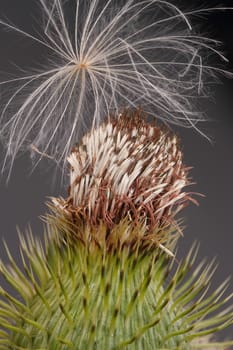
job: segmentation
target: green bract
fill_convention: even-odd
[[[35,349],[39,350],[92,349],[106,350],[115,349],[160,349],[182,349],[211,348],[211,344],[195,344],[194,340],[216,332],[232,323],[233,315],[232,308],[222,310],[222,306],[232,297],[223,297],[227,283],[223,283],[213,294],[207,293],[211,278],[215,270],[213,263],[208,264],[202,263],[194,269],[197,247],[193,247],[184,261],[178,262],[158,248],[144,248],[123,246],[113,250],[95,245],[88,245],[80,240],[70,240],[67,227],[67,235],[59,233],[59,229],[53,223],[48,224],[49,235],[44,244],[29,235],[27,239],[21,238],[21,247],[24,272],[20,271],[8,251],[10,263],[8,268],[1,264],[1,272],[20,297],[16,298],[1,289],[0,320],[2,327],[0,335],[0,349]],[[125,229],[125,223],[120,223],[117,228],[119,232]],[[224,343],[215,343],[214,346],[223,349]]]

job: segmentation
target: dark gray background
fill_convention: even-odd
[[[210,259],[216,256],[219,263],[219,267],[214,278],[213,286],[219,284],[227,277],[233,273],[233,160],[233,80],[222,79],[222,84],[212,88],[216,100],[203,103],[203,107],[211,121],[203,126],[208,135],[215,141],[211,144],[192,130],[184,129],[177,129],[182,141],[186,164],[192,166],[191,176],[197,184],[191,190],[205,194],[206,198],[200,198],[200,207],[191,205],[185,210],[184,215],[186,228],[180,242],[180,256],[184,255],[194,240],[201,242],[199,258],[206,256]],[[47,166],[46,161],[30,175],[31,166],[29,156],[26,155],[17,159],[9,184],[7,186],[4,178],[1,179],[0,188],[0,236],[4,238],[18,261],[18,242],[16,226],[23,232],[29,223],[33,227],[33,231],[37,236],[42,234],[42,225],[39,216],[45,212],[46,208],[44,202],[51,196],[65,195],[66,191],[65,187],[61,187],[59,181],[51,186],[52,177],[50,172],[42,170]],[[8,72],[16,69],[14,63],[21,67],[29,68],[43,56],[43,49],[39,46],[0,27],[0,69],[3,77]],[[223,41],[222,49],[231,63],[226,67],[233,72],[233,12],[228,11],[223,13],[207,14],[195,20],[213,37]],[[33,31],[37,27],[33,18],[39,15],[32,0],[0,0],[0,18],[6,17],[26,30]],[[5,262],[6,256],[2,243],[0,243],[0,256]],[[224,332],[224,336],[230,337],[233,332],[233,327]],[[205,6],[213,6],[215,2],[211,0],[203,2]],[[200,1],[192,0],[192,7],[202,5]],[[229,6],[233,6],[233,0],[220,2]],[[233,280],[230,289],[233,293]]]

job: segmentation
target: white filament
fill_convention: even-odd
[[[196,124],[203,116],[194,109],[193,100],[199,95],[204,95],[203,85],[207,79],[214,77],[216,69],[209,66],[205,59],[207,50],[223,59],[226,59],[217,49],[218,41],[198,36],[193,33],[190,16],[205,10],[183,12],[169,1],[155,0],[97,0],[75,1],[76,6],[73,17],[68,20],[66,12],[72,1],[56,0],[39,0],[45,19],[42,37],[37,37],[7,22],[0,21],[0,24],[19,33],[45,47],[48,51],[49,64],[38,73],[6,81],[0,83],[1,89],[6,89],[5,85],[13,86],[19,84],[5,104],[0,117],[0,135],[6,145],[6,152],[3,170],[7,167],[11,170],[15,158],[20,149],[33,145],[34,149],[39,149],[41,156],[46,153],[62,163],[67,157],[72,146],[88,128],[95,126],[112,113],[118,113],[121,108],[136,108],[140,106],[148,114],[174,124],[197,128]]]

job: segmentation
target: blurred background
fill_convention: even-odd
[[[184,236],[180,240],[178,257],[182,257],[195,240],[201,243],[199,257],[217,258],[219,266],[214,279],[213,288],[230,275],[233,275],[233,127],[233,80],[222,77],[221,84],[212,86],[213,99],[203,102],[203,109],[211,120],[201,127],[214,142],[209,142],[194,131],[189,129],[176,129],[182,141],[185,160],[186,165],[193,167],[191,174],[193,179],[196,184],[192,186],[192,191],[204,194],[205,198],[199,197],[199,207],[191,204],[183,213],[185,229]],[[6,254],[3,246],[2,239],[6,241],[17,261],[19,260],[17,227],[24,233],[29,223],[35,235],[41,235],[43,231],[42,222],[38,217],[45,213],[46,207],[45,203],[50,196],[66,195],[66,188],[61,186],[59,179],[56,181],[47,167],[48,162],[44,161],[32,174],[30,158],[28,154],[17,159],[8,185],[4,176],[0,182],[0,258],[6,262]],[[0,73],[3,79],[13,72],[17,72],[18,67],[30,71],[30,67],[34,67],[34,62],[38,63],[43,55],[42,47],[0,26],[0,41],[1,45],[0,62]],[[199,31],[223,42],[222,51],[230,61],[225,67],[233,73],[233,11],[228,10],[223,12],[206,13],[201,16],[195,17],[194,21],[199,27]],[[0,0],[0,19],[8,19],[13,23],[32,33],[36,32],[37,19],[40,14],[34,0]],[[192,0],[191,8],[203,6],[208,7],[219,4],[214,1],[198,1]],[[223,337],[230,337],[233,333],[233,327],[224,332]],[[233,0],[221,1],[221,5],[233,6]],[[172,2],[185,5],[185,1]],[[233,279],[229,289],[233,292]],[[0,147],[1,159],[4,151]],[[0,89],[6,88],[0,85]],[[0,283],[5,284],[1,279]]]

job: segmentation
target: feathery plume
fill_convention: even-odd
[[[191,15],[199,13],[204,10],[184,12],[168,1],[158,0],[129,0],[125,1],[113,0],[91,0],[85,1],[75,0],[75,8],[74,15],[66,16],[73,2],[61,0],[39,0],[44,16],[43,34],[35,36],[1,19],[0,24],[19,33],[48,49],[48,63],[40,72],[2,82],[0,86],[17,86],[5,105],[0,116],[0,135],[6,145],[6,153],[3,169],[7,167],[11,170],[15,157],[20,149],[33,145],[33,149],[38,149],[41,156],[48,154],[59,163],[66,159],[74,143],[89,127],[99,125],[103,117],[112,113],[119,114],[119,108],[136,108],[141,106],[146,113],[154,115],[166,122],[170,122],[180,125],[196,127],[196,123],[202,118],[201,114],[194,110],[192,100],[199,95],[204,93],[203,86],[206,76],[213,77],[215,69],[211,67],[205,62],[206,50],[225,59],[216,47],[218,42],[195,34],[189,19]],[[22,99],[25,92],[26,96]]]
[[[140,237],[141,241],[153,242],[157,244],[162,239],[165,243],[173,228],[177,228],[175,216],[192,198],[183,190],[190,182],[188,178],[188,169],[183,165],[182,156],[177,137],[164,128],[147,123],[143,118],[143,114],[139,111],[126,111],[104,123],[84,136],[80,144],[74,147],[68,158],[71,169],[69,195],[68,200],[53,198],[53,202],[58,209],[78,227],[82,226],[81,222],[85,222],[86,226],[94,227],[103,225],[108,229],[111,245],[113,244],[111,236],[115,236],[114,227],[118,227],[116,231],[121,232],[118,225],[126,220],[128,222],[126,231],[123,238],[116,234],[121,242],[126,241],[128,245],[135,241],[135,234],[128,233],[129,229],[133,232],[132,225],[136,228],[140,227],[141,233],[144,237]],[[97,232],[93,228],[90,232]]]

